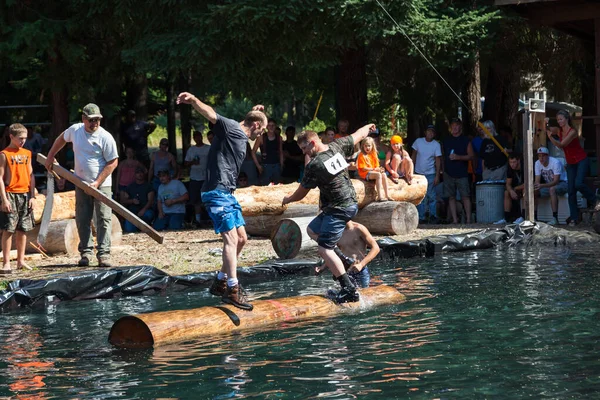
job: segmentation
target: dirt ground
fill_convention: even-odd
[[[172,275],[176,275],[219,270],[221,265],[221,254],[222,242],[220,236],[215,234],[213,229],[193,229],[175,232],[166,232],[164,244],[160,246],[148,236],[142,233],[124,234],[121,245],[114,247],[112,253],[112,261],[115,267],[126,266],[152,265]],[[0,277],[0,289],[10,281],[17,279],[37,279],[58,273],[81,271],[87,269],[96,269],[96,262],[92,259],[92,265],[87,268],[81,268],[76,266],[79,257],[66,255],[27,261],[33,270],[23,270],[15,271],[12,275]],[[488,227],[498,227],[494,225],[474,224],[470,225],[424,225],[408,235],[391,237],[399,241],[415,240],[439,235],[458,234],[479,230]],[[241,255],[239,262],[239,266],[252,266],[277,257],[268,238],[251,237]],[[590,225],[582,224],[572,229],[561,224],[560,228],[582,231],[594,231]],[[382,237],[376,236],[377,240]]]

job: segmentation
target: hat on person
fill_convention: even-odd
[[[136,111],[134,110],[128,110],[127,114],[131,116],[135,116],[136,115]]]
[[[162,169],[157,172],[158,177],[159,176],[163,174],[165,174],[169,175],[170,173],[169,169]]]
[[[135,173],[145,173],[146,171],[144,167],[138,166],[137,168],[136,166]]]
[[[102,113],[101,115],[100,109],[96,104],[90,103],[83,107],[82,112],[87,118],[103,118]]]
[[[436,131],[435,126],[431,124],[427,126],[426,129],[427,130],[431,130],[435,133]]]
[[[460,118],[454,117],[456,118],[452,118],[450,122],[451,124],[453,123],[462,124],[462,122]]]
[[[549,154],[549,152],[547,148],[545,147],[539,147],[537,151],[537,154]]]
[[[403,144],[403,140],[402,137],[398,135],[393,135],[390,141],[390,142],[392,145],[397,144]]]

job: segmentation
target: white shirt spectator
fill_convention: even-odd
[[[416,156],[415,173],[423,175],[428,175],[435,174],[435,161],[436,157],[440,157],[442,156],[440,143],[435,140],[428,142],[424,137],[419,138],[413,143],[412,148],[417,152]]]
[[[548,164],[545,168],[538,159],[536,162],[534,168],[535,172],[535,176],[541,176],[541,183],[551,183],[554,179],[554,175],[560,175],[559,181],[567,181],[567,175],[565,170],[561,161],[553,157],[548,157],[549,159]]]
[[[196,181],[202,181],[206,180],[207,172],[208,157],[208,153],[210,149],[210,145],[204,145],[199,147],[197,146],[193,146],[189,148],[186,154],[185,161],[190,162],[194,161],[197,158],[200,162],[199,164],[195,164],[191,165],[190,172],[190,179]]]
[[[75,175],[87,183],[95,181],[99,174],[108,162],[118,158],[118,152],[115,140],[110,133],[100,126],[92,135],[84,130],[84,123],[78,123],[69,127],[64,133],[64,140],[73,143],[73,150],[75,157]],[[112,186],[112,180],[110,174],[101,185],[101,187],[108,187]]]

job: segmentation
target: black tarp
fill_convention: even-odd
[[[0,293],[0,312],[4,312],[58,301],[95,299],[155,293],[169,289],[184,290],[189,287],[208,287],[214,277],[214,272],[172,276],[152,266],[133,266],[53,275],[43,279],[22,279],[11,282],[8,289]],[[598,241],[599,235],[583,232],[572,232],[526,221],[519,225],[508,225],[502,228],[486,229],[458,235],[443,235],[416,241],[399,242],[386,237],[377,241],[381,249],[380,258],[385,259],[397,259],[419,257],[431,257],[438,253],[485,249],[502,244],[510,246],[519,245],[568,245],[575,242],[586,243]],[[317,261],[305,260],[272,260],[255,266],[238,268],[238,278],[248,284],[281,279],[291,276],[312,276]]]

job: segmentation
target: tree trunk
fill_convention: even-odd
[[[51,94],[52,100],[52,124],[50,132],[49,142],[50,146],[58,136],[68,128],[69,116],[67,102],[67,93],[65,88],[52,88]],[[63,156],[64,158],[64,152],[62,152]]]
[[[490,65],[488,69],[486,90],[485,93],[485,103],[483,111],[483,119],[494,121],[500,127],[502,122],[500,118],[500,112],[503,94],[503,86],[498,75],[498,70],[496,66]]]
[[[192,135],[191,117],[191,113],[192,107],[187,106],[185,107],[180,107],[181,135],[182,133],[182,160],[185,160],[185,156],[187,152],[191,145]],[[191,71],[182,71],[180,78],[180,91],[190,91],[191,82],[192,78],[191,75]]]
[[[367,80],[366,73],[366,61],[365,48],[362,46],[356,49],[348,49],[342,57],[341,64],[336,69],[336,94],[337,116],[338,120],[344,118],[348,120],[350,124],[350,133],[368,122]]]
[[[405,235],[414,231],[418,226],[418,212],[415,205],[407,202],[393,202],[390,201],[381,203],[371,203],[361,209],[353,220],[354,221],[363,225],[368,229],[371,234],[384,235]]]
[[[169,145],[169,151],[174,155],[177,161],[176,126],[175,107],[175,89],[174,78],[172,74],[168,74],[166,82],[167,122],[167,130]]]
[[[133,74],[128,83],[126,98],[126,104],[127,110],[132,110],[136,111],[136,118],[139,120],[147,120],[148,116],[148,106],[147,102],[148,96],[148,83],[145,74]]]
[[[475,135],[477,124],[481,116],[481,101],[480,99],[481,93],[480,68],[479,53],[477,50],[474,62],[468,66],[468,70],[466,72],[466,77],[465,98],[467,106],[467,110],[463,110],[463,130],[466,135]]]

